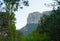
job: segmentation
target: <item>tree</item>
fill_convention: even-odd
[[[57,1],[58,5],[57,9],[56,10],[52,10],[50,14],[51,15],[44,15],[42,16],[40,21],[38,25],[38,29],[37,29],[39,32],[41,34],[47,32],[45,33],[49,36],[50,40],[56,41],[60,41],[60,8],[59,4],[60,6],[60,1],[58,0],[54,0]]]
[[[0,41],[6,41],[9,35],[8,32],[9,34],[9,22],[8,24],[9,20],[9,17],[8,19],[9,15],[8,13],[0,12],[0,23],[1,21],[0,26],[0,35],[1,39],[0,37],[1,40]]]
[[[1,25],[1,29],[0,30],[3,31],[2,29],[4,28],[4,32],[0,32],[5,34],[5,32],[7,32],[6,36],[8,34],[8,36],[5,37],[1,34],[1,36],[0,36],[0,41],[17,41],[17,39],[16,39],[15,14],[14,14],[14,11],[17,11],[19,5],[20,0],[3,0],[3,2],[0,1],[0,7],[2,7],[3,9],[5,9],[6,12],[3,12],[1,11],[1,14],[3,14],[3,16],[2,15],[0,16],[2,20],[3,19],[3,26]],[[23,1],[24,4],[25,6],[28,6],[28,1]],[[2,7],[3,4],[5,4],[5,7]],[[5,28],[5,27],[7,27]],[[6,28],[8,28],[6,29]],[[8,29],[8,30],[7,30]]]
[[[1,8],[4,3],[5,5],[6,6],[2,8],[7,10],[6,11],[12,11],[13,12],[18,10],[18,5],[21,9],[24,8],[20,6],[22,5],[27,6],[29,6],[29,1],[27,0],[3,0],[3,2],[0,1],[0,6]],[[21,1],[23,2],[20,2]],[[23,4],[20,4],[21,3]],[[11,13],[12,12],[10,12],[10,13]]]
[[[59,13],[60,10],[58,9],[54,11],[52,11],[50,15],[44,15],[41,19],[38,26],[38,30],[40,34],[43,33],[45,33],[45,31],[50,38],[50,40],[59,41],[60,41],[60,11]]]

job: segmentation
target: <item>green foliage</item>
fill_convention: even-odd
[[[3,2],[2,1],[0,1],[0,6],[2,9],[5,9],[7,12],[13,12],[18,10],[18,6],[20,7],[20,9],[23,9],[24,6],[29,6],[29,1],[28,0],[3,0]],[[2,7],[4,3],[5,7]],[[23,7],[21,5],[24,5]],[[22,2],[21,2],[22,1]],[[21,3],[22,3],[22,4]]]
[[[19,38],[20,40],[18,41],[49,41],[48,36],[45,34],[47,33],[39,34],[38,31],[34,31],[34,32],[28,34],[30,35],[26,36],[20,35]]]
[[[0,19],[3,22],[0,24],[1,27],[0,27],[0,31],[2,33],[0,37],[3,38],[3,37],[1,37],[1,36],[3,36],[2,34],[4,33],[2,31],[6,32],[6,33],[9,33],[7,31],[9,27],[8,26],[10,25],[8,23],[9,20],[8,20],[8,17],[7,17],[8,15],[7,13],[4,13],[2,12],[0,13]],[[8,24],[8,25],[7,24]],[[3,40],[4,40],[4,39]],[[1,41],[2,41],[2,40]],[[6,41],[6,40],[5,41]]]
[[[21,0],[3,0],[5,4],[7,9],[11,9],[12,11],[16,11],[18,9],[19,1]]]
[[[0,41],[18,41],[16,40],[20,41],[20,38],[19,40],[20,36],[19,33],[20,35],[20,33],[16,31],[15,22],[16,18],[15,20],[15,16],[14,11],[17,11],[19,4],[20,0],[3,0],[6,7],[3,8],[7,11],[5,12],[0,12],[0,19],[2,23],[0,23]],[[25,6],[28,6],[28,1],[25,1],[23,2]],[[7,33],[7,36],[4,36],[5,32]],[[2,4],[1,2],[0,7],[2,7],[3,3]],[[4,35],[3,32],[2,31],[4,31]],[[2,34],[1,35],[1,33],[2,33]],[[17,40],[17,38],[18,38],[18,39]]]
[[[17,41],[21,41],[22,39],[21,38],[23,37],[22,33],[18,30],[16,30],[16,37]]]
[[[15,38],[16,38],[16,27],[15,27],[15,23],[14,23],[14,12],[12,16],[9,15],[9,13],[8,12],[0,12],[0,21],[2,22],[0,23],[0,32],[1,34],[0,34],[0,38],[1,40],[0,41],[15,41],[16,39]],[[7,33],[7,36],[4,36],[5,35],[3,32]],[[10,17],[9,16],[10,16]],[[3,32],[2,31],[3,31]]]
[[[50,15],[45,15],[42,17],[40,22],[38,26],[38,30],[40,34],[46,32],[47,34],[50,38],[50,40],[59,41],[60,41],[60,10],[58,8],[56,11],[52,11]]]
[[[48,41],[48,35],[47,37],[46,33],[40,34],[36,31],[33,32],[27,36],[27,41]]]
[[[16,32],[15,21],[14,23],[15,19],[15,16],[14,18],[15,14],[13,13],[12,12],[9,18],[9,22],[10,32],[10,38],[11,36],[10,41],[16,41]]]

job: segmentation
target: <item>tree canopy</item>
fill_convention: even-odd
[[[2,0],[4,1],[0,1],[0,6],[1,8],[4,3],[5,7],[2,8],[6,10],[7,11],[11,11],[9,10],[15,11],[19,10],[18,9],[19,6],[21,10],[23,7],[21,7],[21,5],[28,6],[29,6],[29,1],[27,0]]]

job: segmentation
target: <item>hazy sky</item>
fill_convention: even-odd
[[[15,15],[16,19],[16,29],[20,29],[25,26],[27,22],[27,18],[30,12],[31,13],[37,11],[41,13],[41,12],[49,10],[53,10],[52,9],[51,7],[47,7],[43,4],[46,3],[51,3],[53,1],[51,0],[29,0],[29,4],[30,6],[29,7],[25,7],[22,9],[17,9],[19,10],[15,12],[16,16]]]

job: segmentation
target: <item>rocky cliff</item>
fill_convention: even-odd
[[[41,16],[42,16],[42,14],[38,12],[32,12],[34,13],[30,13],[27,19],[27,23],[25,27],[23,27],[20,31],[25,35],[26,35],[31,32],[35,30],[37,28],[38,22],[39,21]]]

